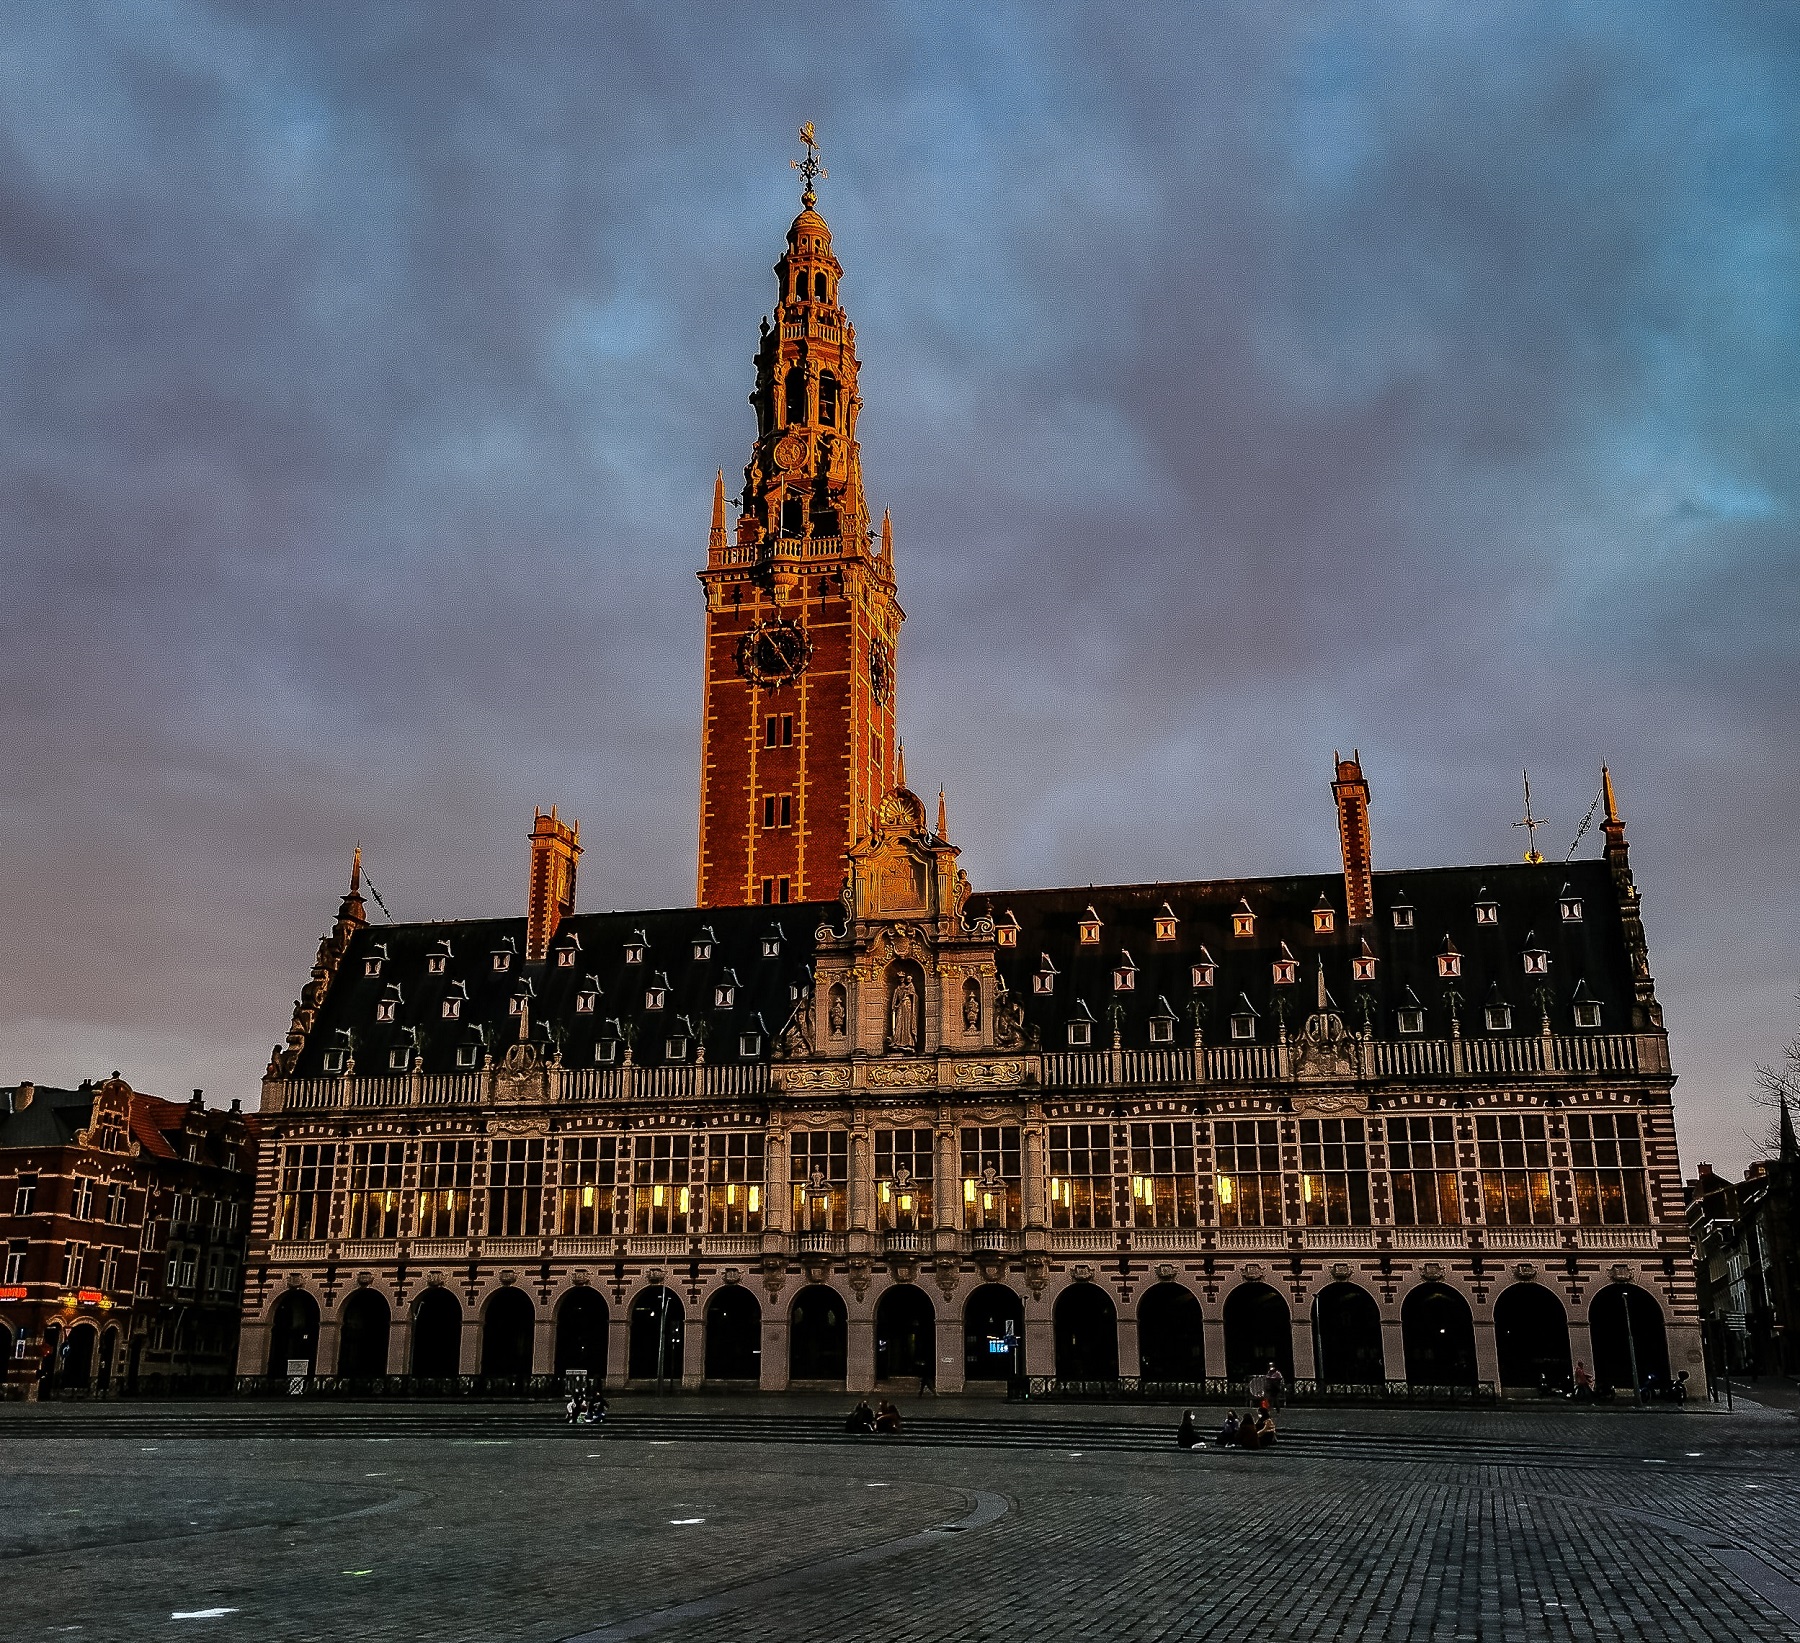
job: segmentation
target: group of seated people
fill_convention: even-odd
[[[569,1424],[598,1424],[604,1420],[607,1412],[607,1401],[603,1393],[578,1390],[569,1392],[565,1400],[566,1419]]]
[[[898,1434],[901,1429],[901,1418],[897,1407],[888,1400],[882,1400],[877,1408],[872,1410],[867,1399],[862,1398],[846,1419],[846,1431],[857,1433]]]
[[[1266,1401],[1248,1411],[1241,1417],[1234,1412],[1229,1414],[1213,1440],[1220,1447],[1236,1447],[1250,1449],[1269,1447],[1276,1442],[1276,1429],[1270,1405]],[[1190,1409],[1184,1412],[1177,1436],[1178,1445],[1186,1451],[1201,1447],[1205,1441]]]

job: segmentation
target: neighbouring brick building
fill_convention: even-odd
[[[960,867],[941,794],[934,823],[907,784],[893,733],[895,590],[891,531],[870,532],[856,444],[857,368],[829,234],[809,188],[778,265],[778,304],[757,356],[756,433],[730,545],[719,482],[707,566],[699,906],[627,914],[576,910],[577,832],[554,813],[535,817],[523,918],[370,925],[356,871],[267,1074],[241,1365],[244,1374],[516,1378],[578,1367],[610,1381],[851,1386],[928,1377],[944,1390],[1022,1376],[1081,1382],[1236,1383],[1271,1360],[1319,1387],[1538,1390],[1588,1363],[1603,1384],[1703,1375],[1671,1101],[1673,1078],[1625,835],[1609,777],[1601,859],[1374,872],[1367,783],[1354,756],[1333,770],[1342,873],[1051,890],[981,891]]]
[[[1751,1163],[1741,1182],[1730,1182],[1703,1163],[1687,1186],[1688,1218],[1695,1252],[1701,1309],[1708,1325],[1715,1363],[1724,1362],[1734,1371],[1751,1374],[1800,1374],[1800,1149],[1785,1101],[1781,1108],[1780,1147],[1776,1157]]]
[[[225,1385],[236,1359],[246,1229],[254,1179],[254,1117],[204,1107],[199,1092],[185,1105],[135,1092],[116,1075],[69,1091],[24,1083],[0,1092],[0,1391],[28,1396]]]

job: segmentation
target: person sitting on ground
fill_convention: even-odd
[[[1229,1447],[1236,1444],[1239,1430],[1239,1419],[1235,1412],[1229,1412],[1217,1435],[1216,1441],[1219,1447]]]
[[[603,1422],[607,1413],[607,1401],[603,1393],[596,1392],[586,1402],[584,1413],[585,1423],[592,1424]]]
[[[1191,1450],[1200,1445],[1202,1441],[1201,1435],[1194,1418],[1193,1410],[1189,1409],[1184,1411],[1178,1430],[1177,1437],[1178,1446],[1185,1450]]]
[[[580,1418],[580,1400],[577,1394],[571,1392],[565,1399],[566,1419],[569,1424],[576,1424]]]
[[[1256,1425],[1256,1446],[1260,1448],[1272,1446],[1276,1441],[1276,1428],[1272,1415],[1265,1411]]]
[[[897,1407],[888,1400],[883,1400],[879,1406],[875,1421],[875,1429],[878,1433],[889,1434],[898,1434],[901,1429],[901,1418]]]
[[[846,1430],[855,1433],[867,1433],[875,1430],[875,1416],[866,1398],[861,1398],[846,1420]]]
[[[1258,1448],[1257,1427],[1257,1412],[1253,1409],[1244,1415],[1237,1425],[1236,1440],[1239,1447],[1250,1449]]]

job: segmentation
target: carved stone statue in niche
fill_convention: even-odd
[[[841,984],[833,984],[830,994],[828,1020],[830,1033],[833,1038],[841,1038],[845,1034],[847,1027],[847,1003],[845,989]]]
[[[892,984],[889,1013],[889,1050],[915,1053],[919,1046],[919,1004],[918,993],[910,973],[905,969],[900,969]]]
[[[996,1046],[1003,1048],[1013,1048],[1019,1043],[1023,1027],[1023,1013],[1016,1000],[1003,991],[996,1002],[994,1021],[994,1038]]]
[[[966,1035],[977,1035],[981,1029],[981,993],[979,981],[971,977],[965,981],[963,989],[963,1028]]]

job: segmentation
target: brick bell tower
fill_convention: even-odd
[[[854,332],[838,300],[842,270],[815,202],[814,179],[823,174],[810,125],[802,128],[803,209],[788,231],[786,251],[775,266],[779,289],[773,319],[764,321],[752,396],[758,434],[745,472],[735,541],[728,540],[723,474],[716,480],[708,565],[699,574],[706,602],[705,684],[700,801],[698,903],[703,906],[833,899],[842,887],[847,847],[864,836],[895,771],[895,649],[903,613],[896,600],[890,523],[884,514],[877,546],[865,499],[856,429],[860,406]]]

